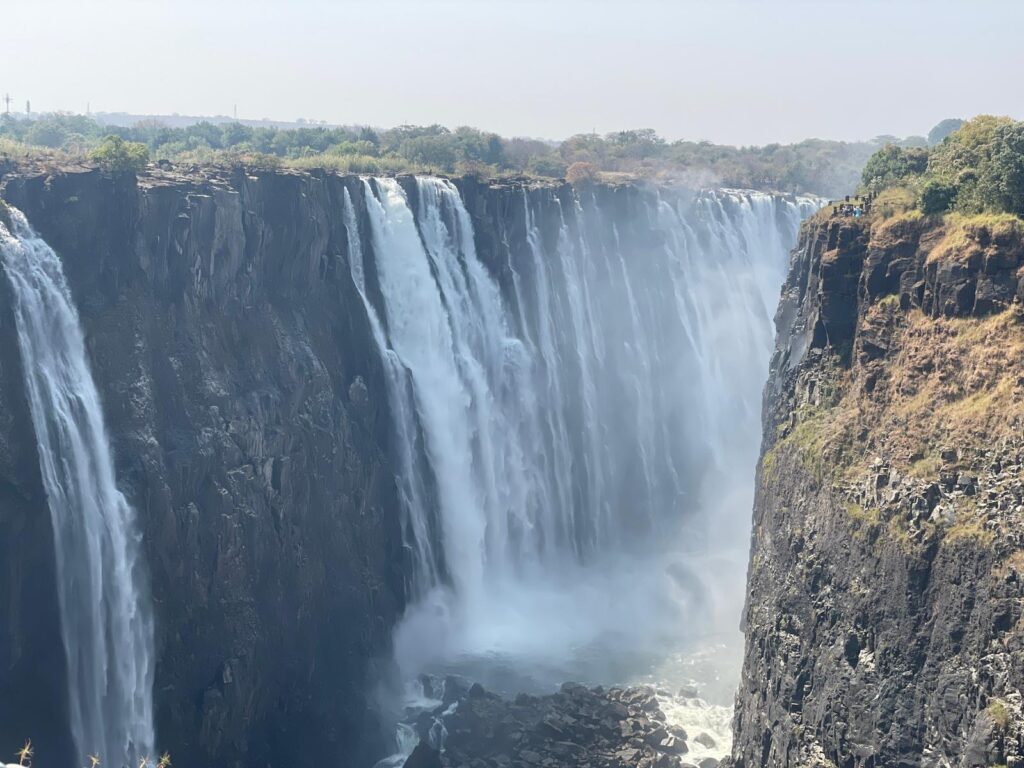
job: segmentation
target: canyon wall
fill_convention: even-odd
[[[340,265],[346,236],[337,214],[346,179],[279,174],[134,179],[74,168],[66,172],[11,175],[1,190],[60,255],[78,308],[115,452],[119,484],[141,518],[157,628],[156,711],[159,744],[185,765],[365,763],[385,747],[369,702],[375,666],[387,656],[390,629],[404,602],[398,501],[387,455],[390,427],[380,365],[359,300]],[[0,629],[0,740],[9,745],[34,737],[39,765],[76,764],[68,753],[62,653],[54,598],[52,537],[25,400],[6,281],[0,289],[0,397],[4,422],[0,435],[0,599],[6,621]]]
[[[539,564],[541,577],[624,552],[676,547],[675,533],[688,519],[698,531],[690,548],[703,547],[716,528],[711,501],[725,487],[748,486],[735,467],[755,460],[749,437],[756,424],[755,382],[769,350],[768,313],[797,224],[815,201],[755,193],[661,190],[629,184],[587,187],[515,181],[380,179],[274,170],[153,168],[139,178],[82,167],[7,167],[0,193],[59,255],[81,323],[113,450],[117,481],[140,521],[157,644],[154,695],[157,744],[182,765],[368,765],[388,748],[375,701],[378,686],[393,677],[391,633],[407,605],[431,590],[481,591],[479,604],[491,605],[488,583],[511,582]],[[67,735],[66,671],[56,601],[54,547],[6,282],[0,283],[0,528],[14,533],[0,539],[0,605],[11,620],[0,626],[0,745],[34,738],[39,768],[75,763]],[[451,466],[451,443],[466,466]]]
[[[763,448],[758,473],[745,626],[745,663],[735,716],[734,763],[745,768],[776,766],[963,766],[1020,765],[1024,751],[1021,686],[1024,681],[1024,642],[1021,627],[1024,592],[1024,483],[1024,322],[1020,313],[1024,293],[1024,230],[1007,217],[930,219],[914,213],[858,220],[821,214],[804,225],[776,315],[777,346],[765,395]]]

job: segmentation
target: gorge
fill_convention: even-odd
[[[9,167],[0,181],[0,196],[10,204],[0,300],[0,521],[8,535],[0,543],[0,601],[13,619],[0,633],[0,741],[18,743],[32,732],[41,768],[82,758],[82,750],[119,751],[120,735],[86,748],[75,697],[77,655],[53,640],[69,627],[63,580],[70,558],[64,553],[35,378],[42,369],[25,345],[14,253],[31,241],[22,214],[46,242],[31,253],[36,260],[57,253],[82,327],[70,341],[93,376],[73,389],[83,399],[92,380],[104,412],[89,425],[98,452],[89,474],[126,545],[102,559],[107,568],[139,575],[105,615],[112,622],[129,617],[141,649],[131,692],[152,688],[152,731],[127,734],[135,750],[169,749],[181,764],[368,765],[395,748],[388,711],[422,672],[460,672],[503,693],[552,690],[570,677],[591,684],[647,679],[670,647],[697,650],[735,632],[744,573],[763,378],[772,346],[771,317],[800,220],[817,208],[816,200],[761,193],[512,182],[207,168],[110,175],[85,167]],[[132,568],[132,517],[141,531],[144,567]]]

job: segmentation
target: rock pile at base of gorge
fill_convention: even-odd
[[[550,768],[570,766],[593,768],[717,768],[719,760],[707,757],[688,763],[688,735],[683,728],[667,723],[654,688],[647,686],[609,689],[565,683],[558,693],[542,696],[520,694],[512,700],[504,699],[475,684],[456,698],[448,697],[434,712],[422,714],[416,726],[422,740],[405,764],[405,768]],[[441,753],[429,745],[432,739],[436,744],[438,729],[435,724],[443,713],[444,737]],[[705,744],[711,737],[701,732],[694,739]]]

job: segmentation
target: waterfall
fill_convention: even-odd
[[[707,552],[734,551],[735,604],[740,594],[760,425],[760,397],[772,346],[772,312],[801,219],[816,209],[815,200],[733,191],[690,193],[638,189],[625,207],[595,193],[522,188],[510,193],[509,236],[487,264],[477,252],[472,221],[456,185],[445,179],[363,179],[364,218],[360,220],[346,192],[345,217],[351,276],[366,309],[387,374],[408,549],[412,556],[411,605],[396,635],[396,654],[408,669],[469,654],[542,654],[584,646],[600,633],[642,626],[648,615],[662,613],[661,591],[637,575],[649,560],[694,604],[709,577],[696,571]],[[611,605],[607,591],[634,578],[640,595]],[[372,264],[380,294],[370,297],[365,272]]]
[[[136,765],[141,757],[152,755],[154,743],[152,703],[153,665],[153,625],[143,592],[140,558],[141,543],[133,511],[117,488],[112,457],[98,393],[89,368],[81,325],[57,254],[33,231],[21,213],[11,208],[12,231],[0,223],[0,256],[11,287],[26,390],[37,440],[40,468],[54,530],[59,605],[68,670],[70,722],[78,760],[85,761],[87,755],[97,754],[105,766]]]

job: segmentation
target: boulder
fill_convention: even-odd
[[[694,739],[695,742],[709,749],[714,749],[716,746],[716,742],[710,735],[705,732],[700,732]]]
[[[443,768],[440,752],[421,740],[414,749],[403,765],[403,768]]]
[[[662,752],[675,755],[685,755],[689,750],[685,741],[673,735],[669,734],[662,739],[655,747]]]

